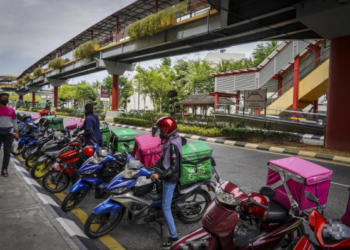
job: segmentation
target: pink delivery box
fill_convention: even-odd
[[[34,113],[30,114],[31,119],[34,120],[35,120],[41,117],[41,114],[39,113]]]
[[[308,201],[305,195],[305,191],[310,192],[318,198],[322,206],[325,207],[327,202],[328,195],[333,171],[297,157],[291,157],[275,160],[268,161],[269,168],[268,170],[267,185],[276,191],[276,197],[271,198],[286,208],[290,210],[290,212],[294,214],[295,212],[302,211],[313,208],[317,206],[315,203]]]
[[[154,166],[160,157],[162,153],[161,148],[162,148],[161,141],[160,137],[152,137],[152,133],[147,133],[149,134],[146,134],[135,137],[135,146],[132,153],[132,156],[135,157],[142,162],[145,166],[146,167]]]

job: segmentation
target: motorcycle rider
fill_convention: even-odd
[[[41,116],[46,116],[53,115],[57,116],[56,115],[55,113],[50,111],[50,106],[47,104],[44,109],[43,108],[40,112]]]
[[[94,131],[94,135],[99,145],[102,146],[102,137],[99,125],[100,123],[99,119],[97,115],[93,113],[93,109],[94,107],[92,103],[86,103],[84,109],[85,107],[85,115],[86,117],[84,123],[81,130],[85,130],[84,137],[85,135],[85,143],[88,145],[93,145],[92,141],[91,140],[95,141],[93,136],[90,133],[90,127]]]
[[[162,155],[157,162],[155,166],[163,170],[163,174],[152,174],[151,179],[154,180],[158,179],[162,180],[163,186],[162,208],[165,219],[170,235],[169,241],[163,244],[163,249],[170,249],[171,247],[178,239],[174,221],[171,210],[171,204],[174,191],[176,185],[179,180],[180,176],[180,158],[182,151],[182,147],[185,143],[177,132],[177,126],[176,122],[173,118],[169,117],[161,117],[152,128],[152,137],[160,136],[163,145],[162,150]]]

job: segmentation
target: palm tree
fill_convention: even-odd
[[[92,83],[93,88],[97,91],[99,91],[102,84],[100,81],[96,80],[97,81],[93,82]]]

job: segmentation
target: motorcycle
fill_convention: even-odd
[[[25,124],[21,130],[20,135],[20,137],[17,142],[15,139],[12,145],[11,152],[14,155],[20,155],[26,148],[25,146],[32,141],[38,136],[39,136],[40,132],[38,129],[38,125],[37,127],[32,120],[29,120],[25,122]]]
[[[94,142],[93,151],[93,156],[83,163],[78,172],[81,177],[71,188],[69,194],[65,198],[61,206],[61,209],[66,212],[70,211],[78,205],[84,199],[88,192],[91,188],[95,187],[95,199],[102,198],[106,198],[106,188],[112,179],[123,170],[128,156],[127,152],[123,154],[121,153],[117,153],[112,156],[107,155],[106,151],[100,149],[98,145]]]
[[[106,192],[110,194],[109,198],[94,208],[93,213],[89,215],[84,227],[85,234],[91,238],[97,238],[106,234],[113,230],[119,223],[127,210],[127,219],[130,223],[137,224],[156,222],[161,226],[161,238],[163,234],[162,192],[162,183],[159,179],[154,181],[149,179],[152,173],[162,174],[161,170],[157,168],[149,168],[152,172],[148,171],[141,162],[135,159],[128,160],[124,171],[120,173],[111,181],[107,187]],[[211,197],[209,193],[200,187],[206,185],[206,181],[199,181],[199,182],[183,185],[177,184],[172,201],[172,214],[182,222],[186,224],[194,223],[200,220],[205,209],[211,201]],[[125,148],[129,148],[128,144],[124,144]]]
[[[67,136],[66,135],[62,136],[59,132],[54,132],[53,139],[52,141],[48,141],[42,146],[40,150],[34,149],[31,154],[32,155],[26,159],[30,162],[34,156],[36,159],[35,163],[34,163],[30,173],[31,175],[34,179],[38,179],[44,176],[47,172],[47,168],[53,164],[56,158],[56,157],[60,150],[66,147],[71,139]]]
[[[88,158],[92,156],[88,149],[92,146],[87,146],[86,150],[81,150],[83,144],[82,140],[84,131],[81,131],[78,136],[72,139],[65,148],[61,149],[56,155],[56,159],[52,161],[52,165],[51,168],[47,168],[47,173],[43,176],[42,182],[43,188],[47,191],[51,193],[58,193],[64,191],[68,187],[70,182],[75,183],[77,179],[74,174],[75,170],[81,166]]]
[[[271,200],[268,203],[264,196],[271,197],[275,197],[275,191],[268,187],[262,187],[258,193],[253,192],[247,194],[234,184],[220,179],[216,173],[216,190],[217,196],[208,207],[202,217],[202,227],[190,233],[179,240],[172,246],[171,250],[192,249],[196,246],[203,246],[203,249],[242,250],[252,249],[256,250],[281,248],[286,249],[295,237],[301,238],[305,231],[301,220],[290,215],[287,210],[276,202]]]
[[[316,204],[317,208],[321,208],[321,214],[317,209],[313,209],[308,215],[305,211],[303,215],[306,215],[308,220],[301,218],[304,222],[308,224],[311,230],[315,233],[315,237],[318,243],[313,242],[308,235],[304,235],[298,242],[289,246],[288,250],[317,250],[346,249],[350,249],[350,196],[347,209],[345,213],[340,221],[330,219],[329,222],[323,215],[324,211],[317,197],[316,197],[311,193],[305,191],[305,197],[310,201]]]

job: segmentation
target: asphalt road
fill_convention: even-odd
[[[289,157],[288,155],[278,154],[252,150],[210,143],[207,144],[213,149],[213,155],[217,164],[217,171],[222,179],[230,181],[247,190],[257,191],[262,186],[266,184],[267,171],[268,169],[267,163],[269,160]],[[121,222],[109,235],[92,241],[101,249],[122,249],[121,247],[132,250],[135,249],[161,249],[161,244],[163,240],[159,237],[160,229],[158,224],[133,225],[129,225],[124,216]],[[338,164],[330,162],[306,159],[334,171],[326,210],[324,215],[329,218],[340,218],[344,212],[349,195],[348,190],[350,183],[350,166]],[[70,218],[74,220],[79,227],[83,229],[83,222],[93,210],[93,208],[104,200],[95,200],[93,190],[79,206],[79,208],[67,213]],[[190,225],[186,225],[176,220],[175,223],[180,237],[201,226],[200,222]],[[58,195],[51,195],[51,197],[61,204],[60,198],[64,197],[63,193]],[[165,238],[168,234],[166,227],[164,227]],[[147,132],[137,131],[141,135]],[[66,124],[68,119],[63,119]],[[64,192],[68,194],[69,189]]]

